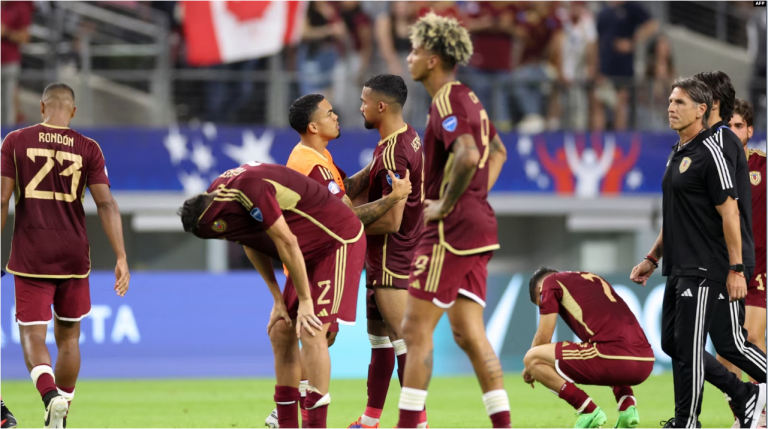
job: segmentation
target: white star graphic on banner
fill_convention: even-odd
[[[274,133],[270,130],[266,130],[259,139],[252,131],[247,130],[243,132],[242,141],[242,146],[238,146],[227,144],[222,149],[227,156],[236,161],[238,165],[242,165],[252,161],[258,161],[264,163],[276,163],[270,154],[271,147],[274,139]]]
[[[201,173],[205,173],[209,171],[216,161],[212,153],[211,149],[200,142],[196,140],[193,144],[193,150],[191,156],[191,161],[196,165],[198,169]]]
[[[187,158],[188,152],[186,146],[187,140],[185,136],[180,133],[178,127],[173,126],[169,128],[169,134],[164,139],[164,147],[168,150],[171,160],[174,165],[178,165],[183,160]]]
[[[522,156],[526,156],[530,154],[533,148],[533,143],[529,135],[520,135],[518,139],[517,147],[518,153]]]
[[[202,127],[202,131],[205,136],[209,141],[213,141],[216,139],[217,135],[217,130],[216,125],[210,122],[205,122]]]
[[[539,176],[540,172],[540,168],[539,163],[533,160],[526,161],[524,169],[525,169],[526,175],[529,179],[534,180]]]
[[[634,190],[638,188],[642,185],[643,181],[643,175],[641,171],[634,169],[627,175],[626,182],[627,186],[631,189]]]
[[[201,193],[205,191],[208,187],[209,183],[201,175],[196,172],[189,174],[184,171],[180,172],[178,177],[184,189],[185,195],[192,195]]]

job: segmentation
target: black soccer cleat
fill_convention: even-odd
[[[757,427],[762,412],[766,405],[766,384],[762,383],[758,385],[750,383],[746,383],[749,393],[743,401],[736,405],[735,410],[736,417],[740,423],[740,428],[749,428],[753,429]]]
[[[17,421],[13,415],[1,399],[0,402],[0,406],[1,410],[0,415],[1,426],[0,427],[5,428],[13,428],[17,427]]]

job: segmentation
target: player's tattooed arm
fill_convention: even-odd
[[[397,179],[392,172],[388,172],[392,181],[392,192],[388,195],[376,201],[352,208],[353,211],[363,224],[365,226],[369,226],[386,213],[400,201],[408,196],[411,192],[411,184],[409,178],[410,172],[406,169],[406,176],[402,179]]]
[[[507,152],[503,143],[498,134],[491,140],[489,147],[487,149],[489,153],[487,164],[489,175],[489,181],[488,190],[491,190],[497,180],[503,165],[507,159]]]
[[[423,216],[425,223],[442,219],[452,211],[455,205],[470,183],[478,167],[481,157],[474,139],[470,134],[463,134],[458,137],[452,145],[453,159],[450,166],[449,177],[445,178],[448,183],[446,190],[441,200],[435,201],[425,200]]]
[[[354,175],[343,180],[346,194],[348,195],[350,200],[355,198],[369,186],[369,180],[371,165],[373,161],[366,166],[366,167]]]

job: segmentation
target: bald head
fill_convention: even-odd
[[[47,85],[43,93],[42,101],[48,108],[74,107],[75,94],[71,87],[64,83],[58,82]]]

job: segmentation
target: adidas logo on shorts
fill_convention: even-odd
[[[681,296],[684,297],[693,297],[692,293],[690,289],[685,289],[687,290],[683,292]]]

